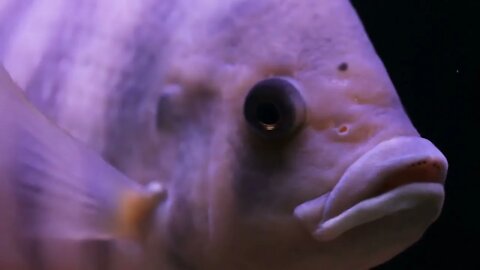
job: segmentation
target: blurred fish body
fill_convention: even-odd
[[[106,269],[225,270],[366,269],[385,262],[417,241],[441,213],[448,163],[442,153],[428,140],[420,137],[405,112],[390,80],[348,0],[239,0],[171,1],[163,0],[121,1],[2,0],[0,4],[0,60],[5,68],[0,69],[0,256],[0,269]]]

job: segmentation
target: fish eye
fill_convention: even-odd
[[[244,107],[244,116],[247,122],[256,132],[265,137],[272,138],[284,138],[292,134],[303,124],[305,116],[305,104],[297,88],[290,82],[286,79],[282,78],[271,78],[259,82],[252,87],[245,100]]]

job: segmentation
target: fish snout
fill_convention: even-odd
[[[320,240],[333,240],[345,232],[364,224],[379,220],[385,217],[416,210],[422,212],[419,230],[425,230],[425,224],[430,225],[440,214],[444,198],[444,185],[447,173],[448,165],[446,158],[430,141],[417,137],[398,137],[382,142],[364,154],[347,169],[332,191],[315,199],[302,204],[295,209],[295,216],[303,222],[312,232],[315,237]],[[407,222],[398,226],[416,226]]]

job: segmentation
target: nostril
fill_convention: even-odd
[[[349,127],[347,125],[343,125],[338,128],[338,132],[340,135],[344,135],[348,133],[349,129]]]

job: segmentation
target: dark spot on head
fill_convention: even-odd
[[[338,67],[338,70],[341,71],[347,71],[348,69],[348,64],[345,62],[341,63]]]

